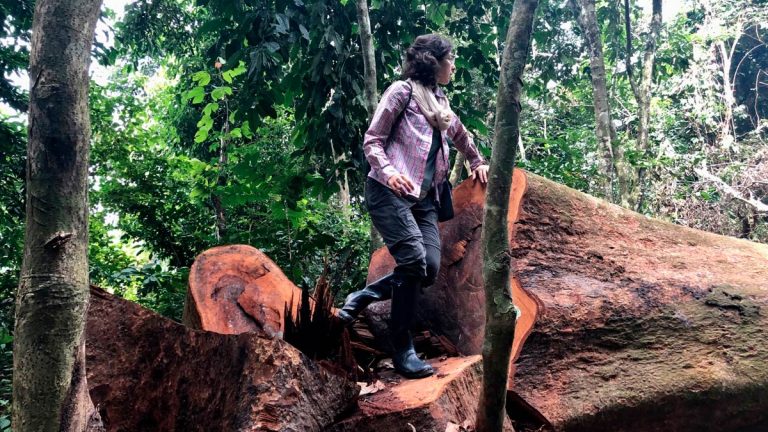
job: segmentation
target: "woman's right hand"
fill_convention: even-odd
[[[395,174],[388,179],[387,183],[390,189],[399,197],[403,197],[408,193],[414,190],[414,186],[412,182],[405,176],[400,174]]]

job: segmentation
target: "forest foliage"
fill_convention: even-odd
[[[361,144],[367,118],[363,93],[363,63],[354,2],[340,0],[136,0],[120,14],[104,9],[102,23],[109,26],[110,42],[94,44],[93,56],[112,72],[107,84],[91,83],[92,150],[90,176],[90,281],[177,320],[181,314],[189,269],[196,255],[217,244],[246,243],[265,251],[299,287],[309,289],[326,266],[338,297],[364,283],[369,253],[369,224],[361,199],[365,167]],[[649,6],[630,1],[632,57],[628,55],[623,2],[598,0],[595,5],[606,66],[611,117],[627,165],[645,170],[641,213],[687,226],[762,242],[768,241],[768,25],[768,4],[762,0],[694,0],[673,12],[665,11],[652,75],[649,152],[637,149],[638,109],[627,74],[627,64],[639,71],[649,33]],[[526,69],[518,166],[593,195],[613,200],[598,187],[598,153],[588,52],[568,2],[541,0],[534,28],[530,66]],[[372,0],[370,10],[379,90],[398,78],[401,53],[416,35],[433,31],[448,35],[455,42],[457,74],[447,89],[452,106],[472,132],[484,155],[490,157],[500,61],[512,0],[461,0],[426,3],[412,0]],[[0,343],[3,369],[9,369],[13,305],[23,246],[27,90],[11,78],[27,68],[33,0],[0,0],[0,100],[4,107],[0,120]],[[7,407],[10,373],[2,373],[0,404]],[[8,427],[7,416],[0,416],[0,431]]]

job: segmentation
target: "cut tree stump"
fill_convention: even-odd
[[[515,170],[510,207],[510,247],[515,273],[511,289],[522,314],[517,323],[510,388],[519,406],[529,404],[557,430],[580,431],[735,431],[768,419],[768,346],[763,339],[768,326],[768,246],[682,227],[651,219],[523,171]],[[420,324],[446,337],[464,354],[479,354],[483,338],[484,308],[480,239],[485,190],[477,183],[467,180],[454,190],[455,219],[440,225],[443,257],[437,281],[420,299]],[[372,257],[369,278],[375,279],[391,271],[394,262],[384,248]]]
[[[458,425],[467,424],[474,425],[477,403],[481,387],[481,356],[459,357],[432,362],[437,374],[430,377],[418,380],[405,380],[393,372],[383,373],[381,380],[386,387],[380,391],[360,398],[358,412],[329,428],[329,432],[396,432],[429,431],[442,432],[447,431],[450,424]],[[504,431],[514,431],[507,419]]]
[[[359,389],[355,383],[330,373],[285,342],[268,336],[262,332],[226,335],[190,329],[145,309],[136,304],[93,288],[86,330],[87,373],[90,396],[99,411],[108,431],[199,431],[203,432],[272,431],[325,431],[340,415],[353,409]]]
[[[223,334],[234,334],[263,331],[272,336],[283,338],[285,312],[288,305],[292,307],[293,317],[297,316],[297,306],[301,297],[301,290],[290,281],[273,261],[258,249],[245,245],[231,245],[212,248],[199,255],[190,270],[189,285],[183,319],[184,324],[192,328],[201,329]]]

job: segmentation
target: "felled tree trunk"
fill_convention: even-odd
[[[133,303],[113,296],[99,289],[92,289],[87,328],[87,372],[90,395],[109,431],[325,431],[343,413],[354,407],[358,391],[355,383],[330,373],[283,341],[268,336],[262,331],[231,335],[193,330],[160,316]]]
[[[191,270],[189,292],[186,308],[188,322],[205,330],[224,333],[251,332],[263,334],[266,329],[271,335],[282,336],[282,331],[276,331],[281,320],[297,317],[297,306],[301,293],[263,253],[248,245],[233,245],[214,248],[199,255]],[[421,431],[445,431],[467,422],[474,424],[477,397],[480,391],[480,360],[478,356],[466,358],[430,359],[438,374],[422,380],[406,380],[390,371],[382,374],[376,393],[362,397],[357,408],[337,417],[334,423],[325,426],[328,431],[413,431],[411,425]],[[342,342],[332,332],[309,333],[316,342],[331,345]],[[307,389],[308,393],[324,400],[340,398],[333,388],[326,390],[315,387]],[[348,371],[342,348],[341,364],[331,364],[323,359],[324,365],[335,371]],[[315,313],[325,307],[322,293],[316,293],[317,298],[309,304]],[[259,374],[269,389],[273,380],[268,374]],[[305,321],[310,319],[304,310],[298,314]],[[297,342],[306,342],[305,334],[297,336]],[[504,430],[513,430],[507,419]],[[378,351],[370,347],[362,347],[367,352]],[[313,313],[313,319],[317,324],[318,316]],[[417,347],[421,338],[417,334]],[[281,329],[288,328],[284,323]]]
[[[764,309],[768,303],[768,246],[686,228],[642,216],[531,174],[516,170],[511,202],[509,229],[516,276],[512,282],[513,297],[523,313],[517,324],[512,356],[517,370],[508,387],[557,430],[584,431],[712,430],[732,431],[766,419],[768,380],[768,349],[763,336],[768,326]],[[436,284],[427,289],[420,306],[421,324],[447,336],[464,354],[480,353],[484,323],[480,233],[484,191],[480,185],[468,180],[455,189],[456,218],[441,226],[443,249],[442,267]],[[391,257],[382,249],[372,258],[370,278],[375,278],[391,269]]]

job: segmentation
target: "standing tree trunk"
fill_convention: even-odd
[[[452,185],[456,186],[461,179],[462,174],[465,167],[466,162],[466,158],[463,153],[457,152],[455,160],[449,176],[449,181]]]
[[[631,22],[629,6],[629,0],[625,0],[624,6],[625,10],[625,21],[627,44],[627,58],[626,63],[627,73],[638,107],[638,121],[637,144],[638,151],[642,152],[646,160],[650,155],[649,133],[652,78],[658,39],[662,24],[662,7],[661,0],[653,0],[652,7],[652,14],[650,26],[650,33],[646,41],[640,80],[639,84],[634,81],[631,59],[632,55],[632,43]],[[622,199],[630,208],[640,212],[643,202],[643,194],[646,172],[646,168],[642,165],[637,169],[636,181]]]
[[[26,232],[23,262],[16,306],[13,384],[13,427],[16,432],[35,431],[83,431],[97,417],[87,393],[85,370],[84,330],[88,296],[87,242],[88,238],[87,178],[90,129],[88,98],[90,51],[102,0],[74,0],[68,1],[38,0],[35,7],[32,35],[29,73],[30,79],[29,127],[27,170]]]
[[[377,105],[377,82],[374,47],[368,8],[367,0],[357,0],[356,5],[364,67],[364,97],[366,109],[368,113],[368,122],[372,119],[374,113]]]
[[[735,47],[738,43],[740,35],[737,35],[734,39],[730,52],[726,49],[725,42],[721,40],[717,41],[714,46],[718,57],[719,56],[722,69],[722,80],[723,90],[722,94],[723,104],[723,115],[720,128],[721,129],[719,138],[721,143],[730,143],[735,135],[735,129],[733,126],[733,111],[736,104],[731,77],[731,69]]]
[[[219,153],[217,185],[222,188],[226,187],[227,183],[226,170],[226,166],[228,162],[229,126],[229,120],[230,116],[228,103],[225,99],[224,103],[225,107],[225,117],[221,132]],[[226,211],[220,197],[217,192],[211,193],[211,199],[214,209],[216,222],[215,229],[215,237],[219,244],[226,235],[227,226]]]
[[[360,36],[364,67],[364,97],[365,105],[368,115],[368,122],[369,124],[375,112],[377,104],[377,82],[375,56],[367,0],[357,0],[356,7]],[[384,245],[381,237],[373,225],[371,225],[370,232],[371,241],[370,246],[371,253]],[[364,162],[364,176],[367,172],[368,164]]]
[[[582,31],[589,54],[594,105],[595,119],[596,123],[595,128],[599,154],[598,165],[601,177],[598,185],[605,199],[614,202],[614,180],[619,192],[621,196],[625,181],[618,168],[622,158],[621,150],[616,144],[616,133],[612,123],[606,80],[606,73],[601,40],[599,27],[596,19],[595,0],[570,0],[569,4]]]
[[[482,351],[483,361],[483,386],[478,408],[476,428],[478,432],[502,431],[504,425],[507,383],[516,316],[510,285],[511,256],[509,252],[508,213],[516,144],[519,136],[519,118],[521,107],[522,77],[528,56],[535,12],[539,0],[517,0],[514,4],[506,39],[498,90],[495,135],[483,222],[483,274],[486,303],[486,325]]]

